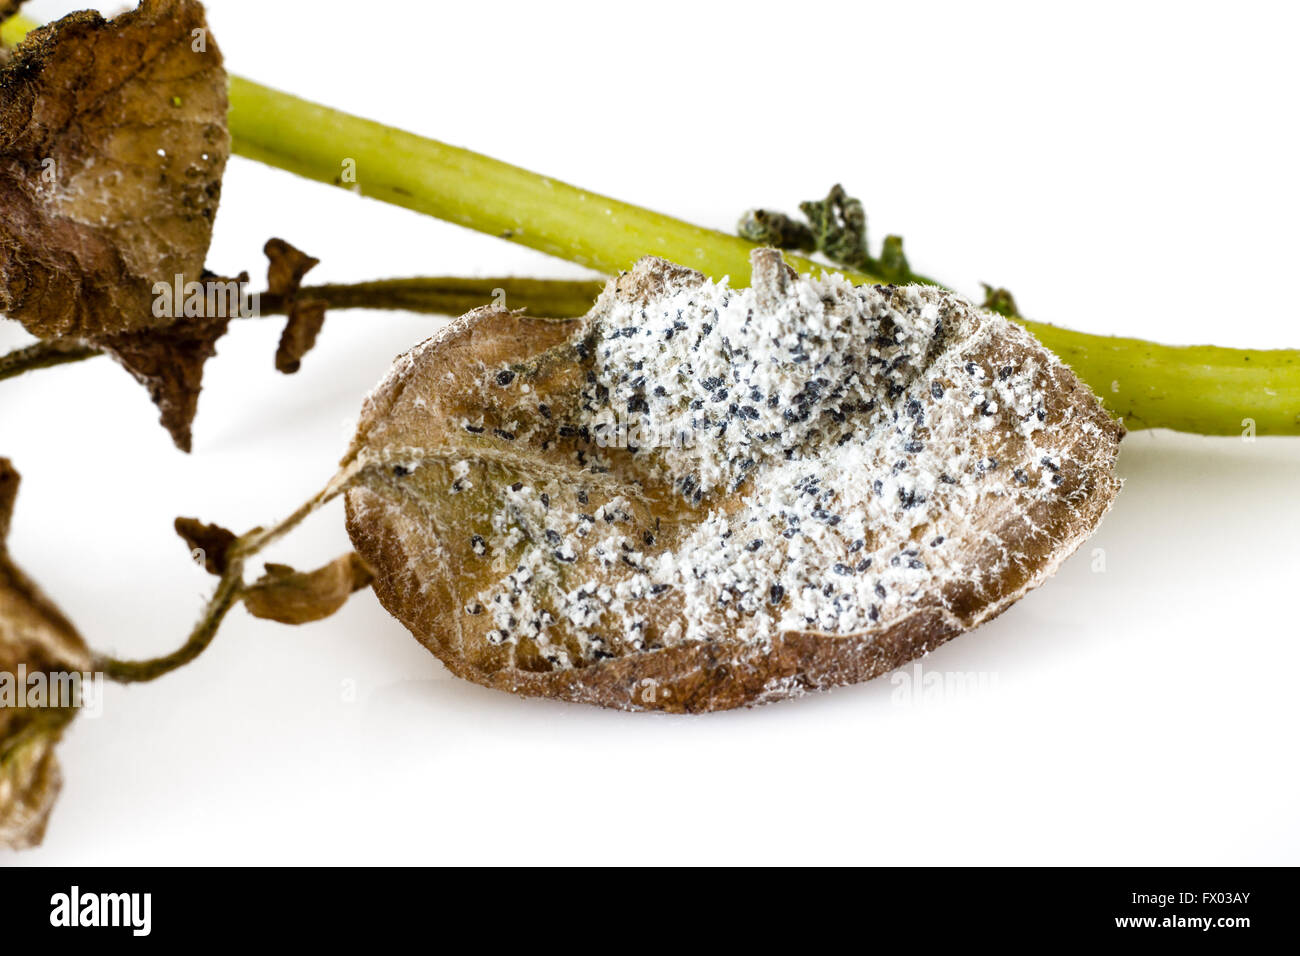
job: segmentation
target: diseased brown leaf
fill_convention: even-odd
[[[227,558],[229,549],[236,539],[236,535],[224,527],[214,524],[204,523],[195,518],[177,517],[174,522],[176,533],[186,542],[195,558],[202,561],[206,570],[211,574],[219,576],[225,572],[228,566]]]
[[[310,300],[305,302],[294,302],[289,311],[287,321],[276,354],[276,369],[286,374],[295,373],[301,366],[301,359],[314,345],[325,320],[326,308],[323,302]]]
[[[227,331],[230,317],[206,319],[182,319],[166,327],[95,337],[94,342],[118,362],[147,389],[153,402],[160,409],[160,421],[179,449],[189,453],[192,445],[192,425],[201,388],[204,363],[216,353],[216,342]]]
[[[256,617],[273,620],[287,624],[301,624],[329,617],[343,606],[350,594],[370,585],[373,576],[357,554],[351,552],[312,572],[300,572],[287,565],[266,563],[264,575],[244,590],[243,599],[247,610]]]
[[[840,278],[798,279],[771,249],[754,256],[754,289],[733,290],[661,260],[647,259],[611,283],[588,317],[560,321],[480,308],[401,357],[365,404],[349,458],[365,466],[345,500],[351,541],[373,570],[379,601],[457,675],[501,690],[634,710],[707,711],[765,702],[875,677],[992,618],[1045,579],[1093,531],[1120,487],[1112,469],[1122,431],[1068,369],[1019,327],[931,287],[853,287]]]
[[[9,554],[7,539],[20,478],[9,459],[0,458],[0,671],[12,671],[20,661],[52,667],[60,666],[70,669],[83,669],[89,658],[86,646],[74,627],[36,585],[13,564]]]
[[[264,247],[264,253],[268,257],[267,286],[267,294],[279,296],[291,296],[296,293],[306,273],[319,264],[319,259],[309,256],[281,238],[272,238],[267,241]]]
[[[164,325],[170,320],[153,314],[153,284],[201,281],[228,151],[226,80],[220,52],[208,32],[201,4],[193,0],[145,0],[138,8],[109,21],[92,12],[79,12],[32,32],[0,74],[0,278],[0,308],[39,337],[110,335]]]
[[[282,239],[272,238],[265,244],[264,251],[268,258],[268,295],[284,300],[287,319],[276,354],[276,369],[285,374],[295,373],[301,367],[301,359],[314,345],[325,320],[325,304],[307,297],[299,298],[298,293],[303,276],[319,263],[318,259],[307,255]]]
[[[224,307],[191,315],[192,291],[215,278],[203,271],[229,148],[225,71],[197,0],[145,0],[138,8],[109,21],[92,12],[76,13],[31,33],[0,73],[0,296],[0,309],[42,338],[73,337],[108,353],[147,387],[175,444],[188,452],[203,366],[230,319]],[[196,300],[216,301],[211,291]]]
[[[83,673],[89,669],[90,654],[83,639],[62,613],[11,560],[6,540],[20,477],[8,459],[0,458],[0,842],[18,848],[39,844],[61,780],[52,750],[74,712],[69,709],[46,706],[17,706],[18,679],[41,672]]]
[[[62,783],[60,770],[54,752],[57,735],[36,734],[22,736],[0,754],[0,843],[14,849],[25,849],[39,845],[43,840],[47,824]]]

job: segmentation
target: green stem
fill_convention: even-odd
[[[624,270],[643,255],[657,255],[715,276],[730,275],[737,284],[748,283],[752,243],[735,236],[697,226],[573,186],[482,155],[316,104],[233,75],[230,79],[229,125],[235,152],[294,173],[439,218],[608,273]],[[790,256],[790,263],[802,271],[827,268],[805,258]],[[875,281],[880,277],[861,275],[859,281]]]
[[[1019,318],[1015,319],[1074,370],[1079,377],[1093,388],[1111,413],[1122,419],[1127,429],[1162,428],[1207,435],[1242,436],[1252,428],[1259,435],[1300,435],[1300,349],[1256,350],[1208,346],[1170,346],[1139,339],[1090,335],[1055,326]]]
[[[231,77],[229,123],[235,152],[280,168],[493,235],[611,274],[627,268],[641,256],[653,254],[696,269],[716,279],[728,274],[737,286],[748,282],[751,243],[581,189],[469,151],[322,106],[238,77]],[[1130,428],[1159,427],[1217,435],[1242,434],[1245,419],[1253,420],[1258,434],[1300,435],[1300,350],[1251,351],[1206,346],[1174,347],[1136,339],[1093,335],[1026,320],[1018,320],[1068,364]],[[828,268],[803,257],[786,256],[800,272]],[[844,270],[851,282],[877,282],[881,277]]]
[[[748,280],[751,243],[584,190],[469,151],[328,108],[238,77],[231,77],[229,123],[235,151],[243,156],[506,239],[609,273],[625,269],[643,255],[654,254],[697,269],[716,279],[729,274],[738,285]],[[1094,335],[1016,318],[1069,365],[1130,428],[1162,427],[1205,434],[1240,435],[1252,421],[1258,434],[1300,435],[1300,350],[1244,350],[1208,346],[1172,347],[1137,339]],[[19,15],[4,23],[0,33],[12,45],[35,24]],[[572,290],[561,291],[561,305],[537,302],[535,312],[560,316]],[[826,267],[802,257],[786,257],[801,272]],[[845,271],[854,282],[879,282],[880,276]],[[91,354],[67,353],[46,364],[73,361]],[[418,294],[410,305],[392,306],[422,310]]]

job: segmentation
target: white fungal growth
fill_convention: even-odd
[[[1095,427],[1072,419],[1071,405],[1049,401],[1061,365],[1017,328],[933,287],[854,286],[840,277],[798,278],[771,252],[756,257],[753,289],[735,289],[652,259],[639,264],[627,289],[613,282],[571,344],[589,368],[569,429],[598,437],[569,481],[549,476],[500,488],[490,541],[472,543],[474,554],[499,562],[501,576],[475,600],[492,615],[493,643],[532,642],[556,668],[653,646],[726,639],[762,644],[786,629],[848,635],[884,627],[952,581],[970,582],[977,592],[1024,559],[1010,533],[1034,538],[1034,501],[1061,500],[1069,447],[1058,433]],[[589,508],[582,490],[587,479],[607,471],[639,473],[673,495],[684,532],[660,536],[635,520],[631,501],[617,497]],[[537,401],[508,370],[489,370],[499,388],[516,389],[520,402]],[[680,612],[654,628],[656,609],[671,599]],[[451,469],[455,485],[470,488],[469,467],[462,461]],[[532,433],[527,422],[507,422],[509,439]],[[470,433],[483,433],[482,421],[464,424]],[[564,636],[577,637],[580,661]]]

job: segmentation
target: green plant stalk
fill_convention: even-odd
[[[605,273],[616,273],[645,255],[658,255],[714,276],[730,275],[739,285],[748,281],[752,243],[585,190],[485,156],[319,105],[232,75],[230,82],[229,125],[235,152],[285,170],[515,242]],[[788,258],[801,271],[825,267],[798,257]]]
[[[312,179],[340,186],[609,273],[625,270],[643,255],[655,254],[741,286],[748,281],[750,242],[581,189],[467,150],[344,113],[237,77],[231,77],[229,122],[235,153]],[[1042,323],[1016,319],[1071,366],[1129,428],[1161,427],[1213,435],[1240,435],[1252,424],[1257,434],[1300,435],[1300,350],[1244,350],[1206,346],[1167,346],[1137,339],[1092,335]],[[797,255],[786,258],[798,271],[829,271],[828,267]],[[856,283],[881,281],[879,276],[835,269]]]
[[[738,237],[695,226],[462,149],[319,105],[238,77],[231,77],[229,122],[235,151],[243,156],[506,239],[610,274],[627,268],[641,255],[654,254],[697,269],[716,279],[729,274],[738,286],[747,280],[750,243]],[[1246,350],[1207,346],[1167,346],[1139,339],[1093,335],[1016,317],[1019,322],[1070,365],[1130,429],[1162,427],[1204,434],[1239,435],[1251,427],[1260,435],[1300,435],[1300,350]],[[16,43],[35,23],[18,15],[0,27],[5,43]],[[801,256],[786,256],[800,272],[827,268]],[[535,311],[562,314],[558,305],[519,299]],[[845,271],[853,282],[880,282],[880,276]],[[60,355],[59,363],[89,357],[87,353]],[[568,301],[573,291],[560,289],[560,302]],[[416,295],[410,308],[422,309]],[[539,286],[540,297],[552,294]]]
[[[1074,370],[1076,374],[1096,392],[1111,413],[1122,420],[1128,429],[1164,428],[1207,435],[1300,435],[1300,349],[1254,350],[1208,346],[1169,346],[1134,338],[1090,335],[1052,325],[1019,318],[1015,319]]]
[[[36,28],[40,24],[22,14],[15,14],[0,22],[0,46],[13,47],[25,37],[27,33]]]

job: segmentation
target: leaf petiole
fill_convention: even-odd
[[[398,310],[427,314],[457,316],[495,301],[510,309],[525,308],[532,314],[559,317],[579,316],[587,312],[604,286],[604,280],[560,280],[508,277],[465,278],[459,277],[409,277],[348,284],[326,284],[300,287],[295,297],[321,302],[329,310],[357,309]],[[98,347],[69,339],[50,339],[0,355],[0,381],[34,370],[80,361],[102,354]],[[260,293],[257,318],[284,315],[287,304],[282,296]]]
[[[123,683],[151,681],[194,660],[210,645],[226,615],[239,599],[245,587],[243,573],[248,560],[285,535],[321,507],[345,491],[360,476],[364,466],[354,459],[344,465],[323,488],[282,521],[268,529],[256,528],[235,540],[226,554],[226,564],[214,592],[197,623],[181,646],[169,654],[149,659],[125,660],[106,655],[95,655],[91,669],[103,673],[108,679]]]

